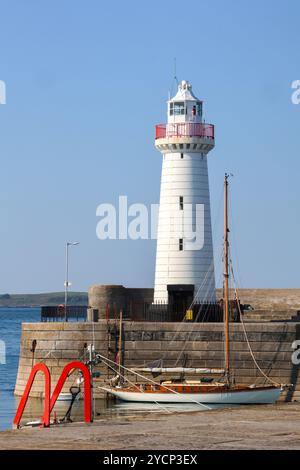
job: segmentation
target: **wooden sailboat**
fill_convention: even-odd
[[[212,382],[200,380],[173,380],[156,383],[152,380],[147,383],[134,384],[127,386],[113,386],[110,388],[104,388],[107,392],[121,400],[129,402],[176,403],[224,404],[271,404],[278,400],[283,389],[281,385],[274,384],[261,386],[237,384],[233,383],[230,365],[229,298],[229,244],[228,235],[229,231],[228,226],[228,175],[225,173],[224,188],[224,300],[223,304],[224,314],[225,365],[224,370],[216,369],[194,369],[203,374],[208,373],[223,373],[222,379]],[[145,368],[143,369],[135,369],[135,371],[154,371],[154,369]],[[160,372],[159,368],[155,368],[156,372]],[[160,370],[166,372],[166,368]]]

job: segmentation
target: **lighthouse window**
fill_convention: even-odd
[[[185,113],[185,106],[184,102],[171,102],[170,105],[170,115],[184,115]]]
[[[183,239],[181,239],[183,238],[179,239],[179,251],[183,251]]]
[[[197,102],[197,115],[202,117],[202,104],[201,102]]]
[[[180,196],[179,199],[179,206],[180,210],[183,210],[183,196]]]

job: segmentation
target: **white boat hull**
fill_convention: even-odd
[[[73,394],[65,392],[67,393],[60,393],[57,399],[57,402],[71,402],[72,400],[72,395]],[[81,394],[78,394],[75,399],[75,401],[79,399],[79,395]]]
[[[276,402],[280,397],[282,389],[273,387],[275,388],[257,389],[249,389],[245,391],[215,392],[217,393],[186,393],[182,394],[180,393],[148,393],[125,391],[114,389],[106,389],[106,391],[122,401],[133,402],[171,403],[184,403],[223,404],[271,404]]]

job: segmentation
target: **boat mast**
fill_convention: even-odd
[[[229,252],[228,254],[229,249],[228,232],[229,234],[228,223],[228,181],[229,175],[225,173],[224,184],[224,300],[223,304],[224,320],[225,346],[225,378],[229,386],[230,384],[230,360],[229,337]]]
[[[121,371],[122,369],[123,356],[122,358],[123,348],[122,340],[123,332],[122,327],[123,327],[122,323],[123,319],[123,312],[121,309],[120,313],[119,326],[119,332],[118,351],[118,360],[120,383],[123,384],[123,375]]]

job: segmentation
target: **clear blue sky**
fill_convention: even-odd
[[[1,0],[0,5],[0,78],[7,84],[7,104],[0,107],[0,147],[1,169],[0,293],[20,293],[62,290],[64,277],[64,245],[66,240],[80,240],[80,246],[72,248],[70,271],[73,290],[84,290],[94,283],[120,283],[126,286],[153,286],[155,254],[155,241],[99,241],[96,237],[96,206],[102,202],[116,202],[119,194],[127,194],[130,202],[158,203],[161,165],[161,157],[154,147],[154,124],[164,122],[167,95],[172,86],[173,58],[177,57],[177,76],[192,81],[195,94],[205,100],[205,120],[216,124],[216,148],[209,156],[209,166],[216,259],[222,241],[221,218],[218,214],[224,171],[233,172],[232,187],[234,222],[232,232],[242,287],[299,287],[300,175],[299,135],[300,107],[291,103],[291,82],[300,78],[300,1],[251,0],[169,1],[73,1]]]

